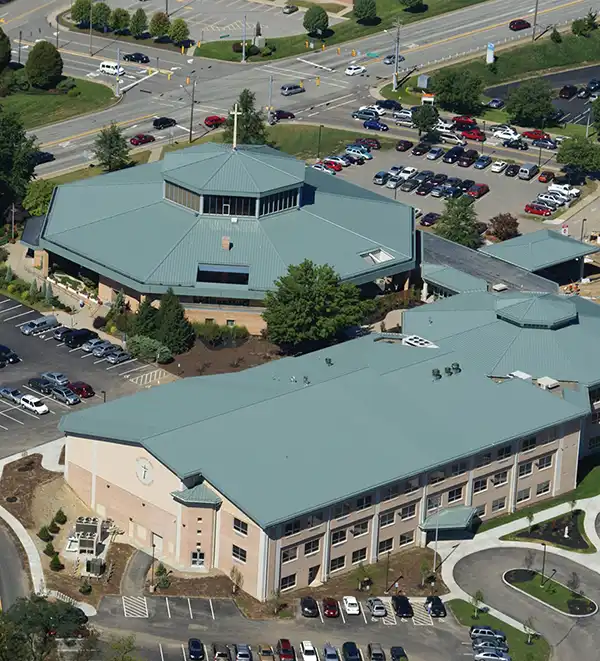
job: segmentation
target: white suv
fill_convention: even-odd
[[[401,179],[405,181],[414,177],[418,173],[418,169],[414,167],[406,166],[399,172],[397,176]]]
[[[551,183],[548,187],[548,192],[552,193],[555,192],[568,195],[569,197],[574,198],[579,197],[581,192],[579,189],[573,187],[568,184],[563,184]]]

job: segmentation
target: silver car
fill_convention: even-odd
[[[93,338],[84,343],[81,348],[84,352],[91,353],[96,349],[102,346],[107,345],[112,345],[109,341],[98,338]]]
[[[373,617],[384,617],[388,614],[385,606],[380,598],[375,597],[371,597],[366,602],[367,606]]]
[[[93,356],[100,358],[106,357],[108,354],[113,353],[120,350],[122,348],[118,345],[112,344],[110,342],[106,342],[106,343],[96,347],[93,351]]]
[[[109,353],[106,357],[107,362],[114,364],[118,364],[132,359],[132,355],[121,349]]]
[[[68,405],[74,405],[80,403],[80,397],[69,388],[62,386],[56,386],[51,389],[50,394],[52,398],[56,400],[64,403]]]
[[[4,399],[11,401],[17,404],[20,404],[21,399],[25,394],[17,389],[5,387],[0,388],[0,396]]]
[[[504,652],[508,652],[509,648],[507,644],[500,640],[478,638],[473,640],[472,639],[472,644],[473,650],[494,650]]]
[[[57,372],[43,372],[40,376],[50,382],[55,386],[65,386],[69,383],[69,379],[63,373]]]
[[[496,650],[482,650],[480,651],[474,651],[474,661],[511,661],[511,657],[503,652]]]

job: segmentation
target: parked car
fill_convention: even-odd
[[[580,196],[581,191],[578,189],[567,184],[562,184],[554,182],[548,186],[548,192],[554,192],[565,193],[572,198],[576,198]]]
[[[298,7],[294,5],[288,5],[284,5],[284,6],[281,12],[287,15],[294,13],[298,11]]]
[[[446,617],[447,614],[446,609],[440,597],[438,596],[428,596],[425,601],[425,608],[429,614],[433,617]]]
[[[477,638],[472,640],[472,646],[473,650],[490,649],[494,649],[499,650],[503,652],[508,652],[509,648],[507,644],[497,639],[487,639],[483,638],[481,639]]]
[[[122,60],[126,61],[138,63],[145,64],[150,62],[150,58],[146,55],[138,52],[134,52],[136,53],[124,54]]]
[[[407,151],[413,147],[414,143],[408,140],[399,140],[396,146],[396,151],[403,152]]]
[[[465,179],[460,183],[458,187],[464,192],[467,192],[475,183],[475,181],[470,179]]]
[[[279,657],[280,661],[295,661],[295,652],[293,647],[289,639],[279,639],[276,646],[276,652]]]
[[[303,661],[318,661],[318,657],[317,652],[312,642],[308,641],[302,641],[300,644],[300,650],[301,656]]]
[[[204,120],[204,125],[208,128],[213,129],[219,127],[227,121],[225,117],[220,116],[216,115],[209,115]]]
[[[493,163],[491,167],[491,171],[495,173],[501,173],[505,170],[508,165],[508,163],[504,161],[500,160],[498,160]]]
[[[439,147],[432,147],[429,151],[426,156],[427,160],[436,160],[440,158],[444,155],[445,151],[443,148]]]
[[[190,638],[188,641],[188,658],[193,661],[204,661],[205,655],[204,646],[200,640],[196,638]]]
[[[363,127],[368,130],[374,130],[384,132],[386,132],[390,129],[388,125],[378,120],[374,119],[370,119],[363,122]]]
[[[469,167],[479,158],[479,153],[475,150],[470,149],[466,151],[462,154],[458,160],[457,165],[460,167]]]
[[[153,120],[153,127],[158,130],[161,130],[175,126],[177,123],[175,119],[167,117],[160,117]]]
[[[324,661],[339,661],[339,657],[338,655],[337,648],[330,643],[325,643],[323,651],[323,657]]]
[[[59,325],[59,324],[55,316],[51,315],[46,315],[28,322],[19,327],[22,334],[27,336],[32,335],[37,335],[52,329]]]
[[[489,192],[489,186],[486,184],[476,183],[467,191],[467,195],[475,199],[479,199],[484,195]]]
[[[6,387],[2,387],[0,390],[0,397],[9,401],[11,401],[16,404],[20,404],[20,400],[24,395],[21,391],[15,388]]]
[[[415,190],[420,184],[419,182],[414,179],[416,178],[412,178],[403,182],[401,186],[400,185],[400,190],[404,192],[411,192]]]
[[[328,156],[324,158],[324,161],[329,161],[327,162],[335,163],[341,167],[341,168],[350,166],[350,162],[345,155],[343,156]]]
[[[506,635],[500,630],[495,629],[487,625],[474,625],[470,627],[470,635],[471,639],[481,638],[484,639],[491,639],[489,638],[497,639],[504,642],[506,641]]]
[[[366,137],[357,137],[354,141],[356,145],[362,145],[366,147],[370,150],[379,150],[381,147],[381,143],[376,138]]]
[[[396,100],[390,99],[381,99],[376,101],[375,105],[382,108],[386,110],[394,111],[398,111],[402,109],[402,104]]]
[[[374,175],[373,180],[373,184],[378,185],[386,185],[389,179],[390,179],[390,175],[389,172],[385,171],[379,171]]]
[[[433,212],[429,212],[423,216],[420,220],[420,225],[427,227],[435,224],[439,218],[440,218],[441,214]]]
[[[505,102],[501,99],[497,98],[494,98],[489,101],[487,105],[491,108],[494,109],[500,109],[505,106]]]
[[[65,386],[54,386],[51,390],[50,395],[53,399],[59,401],[68,405],[74,405],[80,403],[80,397],[69,388]]]
[[[235,646],[236,656],[236,661],[252,661],[252,653],[249,645],[245,644],[238,644]]]
[[[16,364],[20,362],[20,357],[12,350],[8,347],[4,345],[0,345],[0,360],[5,363],[12,364]]]
[[[370,105],[366,105],[359,107],[359,111],[367,110],[371,110],[375,112],[378,116],[382,116],[386,114],[386,109],[376,104],[368,104]]]
[[[27,383],[28,387],[42,394],[47,395],[49,394],[53,385],[50,381],[44,378],[40,377],[34,377],[29,379]]]
[[[544,204],[552,209],[557,209],[562,206],[563,206],[568,202],[564,198],[554,195],[550,193],[540,193],[534,202]]]
[[[414,611],[409,599],[404,595],[398,595],[396,596],[392,596],[392,604],[395,613],[398,617],[403,618],[412,618],[414,614]]]
[[[420,184],[433,179],[435,175],[434,171],[428,170],[421,170],[413,179]]]
[[[212,647],[212,653],[214,661],[231,661],[231,655],[229,649],[226,645],[215,643]]]
[[[551,139],[551,135],[539,129],[531,129],[521,133],[521,137],[526,138],[530,140]]]
[[[119,364],[127,361],[132,359],[132,357],[129,353],[122,349],[120,349],[108,354],[106,357],[107,362],[114,364]]]
[[[139,133],[141,134],[137,134],[130,139],[130,144],[134,146],[138,146],[154,142],[155,141],[155,137],[149,134]]]
[[[82,351],[89,353],[102,346],[108,345],[112,344],[108,341],[98,337],[92,338],[86,342],[82,346]]]
[[[531,28],[531,25],[527,20],[521,19],[517,19],[509,22],[509,29],[512,31],[519,31]]]
[[[371,661],[385,661],[386,657],[383,648],[380,643],[369,643],[367,647],[367,658]]]
[[[420,142],[413,148],[411,153],[416,156],[420,156],[426,154],[432,147],[431,143]]]
[[[560,89],[558,96],[561,99],[570,99],[577,94],[578,89],[575,85],[567,84]]]
[[[464,148],[460,146],[455,146],[446,152],[442,159],[444,163],[452,164],[457,162],[462,156],[465,152]]]
[[[426,181],[421,183],[416,190],[416,195],[421,196],[425,196],[431,193],[435,186],[431,181]]]
[[[357,600],[354,596],[344,596],[342,601],[344,609],[347,615],[360,615],[360,608],[359,604]]]
[[[61,327],[56,328],[53,333],[53,338],[59,342],[63,342],[67,334],[71,332],[72,329],[68,327],[64,326],[59,326]]]
[[[444,184],[448,178],[448,175],[447,175],[443,173],[437,173],[432,177],[431,182],[435,185],[433,186],[438,186]]]
[[[51,383],[53,387],[56,386],[65,386],[69,384],[69,380],[64,373],[58,372],[43,372],[40,376],[47,381]]]
[[[372,617],[385,617],[387,614],[387,610],[384,604],[380,598],[376,597],[371,597],[366,600],[367,607],[371,613]]]
[[[87,329],[76,329],[67,334],[64,339],[65,345],[72,349],[82,347],[87,342],[92,339],[98,338],[98,332]]]
[[[326,167],[323,163],[319,162],[312,165],[311,168],[331,175],[335,175],[336,173],[333,169]]]
[[[544,217],[548,217],[552,215],[552,210],[546,206],[533,202],[532,202],[525,205],[524,210],[527,213]]]
[[[93,390],[92,386],[82,381],[74,381],[76,382],[69,383],[68,386],[71,390],[81,398],[85,399],[93,397],[95,395],[95,391]]]
[[[358,158],[362,158],[366,160],[371,160],[374,158],[366,147],[360,144],[356,144],[354,145],[348,145],[345,150],[345,153],[349,154]]]
[[[311,596],[306,596],[301,599],[300,604],[301,612],[304,617],[319,617],[319,611],[317,603],[315,599]]]
[[[322,162],[325,167],[332,169],[336,172],[338,172],[342,171],[343,167],[339,162],[333,161],[329,159],[324,159]]]
[[[469,125],[473,127],[476,126],[477,122],[474,118],[464,115],[457,116],[453,116],[451,121],[455,124]]]
[[[361,655],[359,650],[356,644],[352,641],[348,641],[343,643],[342,648],[342,655],[343,661],[361,661]]]
[[[345,70],[345,75],[350,76],[360,75],[366,73],[366,67],[365,67],[361,65],[349,65]]]
[[[401,180],[407,180],[415,176],[418,172],[417,168],[409,166],[405,166],[397,175]]]
[[[258,661],[274,661],[275,656],[273,647],[268,644],[259,644],[257,650],[258,657]]]
[[[523,151],[528,150],[528,146],[526,142],[519,138],[520,139],[512,139],[506,140],[502,143],[504,148],[508,148],[515,149]]]
[[[403,647],[399,646],[392,646],[390,650],[390,655],[391,661],[408,661],[407,655]]]
[[[375,110],[371,109],[367,109],[363,110],[357,110],[352,112],[350,116],[354,119],[361,120],[377,119],[379,116]]]
[[[581,88],[580,88],[576,95],[578,99],[586,99],[590,97],[591,93],[591,92],[587,87],[583,87]]]
[[[511,661],[511,657],[508,655],[498,650],[481,650],[479,651],[474,651],[474,661]]]
[[[545,149],[551,150],[555,150],[558,148],[558,144],[554,140],[550,139],[541,139],[537,140],[533,140],[532,146]]]
[[[520,165],[516,164],[509,164],[507,168],[506,168],[504,172],[505,176],[512,177],[516,177],[520,169]]]
[[[387,182],[386,185],[387,188],[394,189],[400,187],[404,180],[397,175],[390,177]]]
[[[489,166],[492,162],[492,158],[490,156],[486,155],[482,155],[475,161],[474,165],[474,169],[484,169]]]
[[[553,181],[555,174],[551,171],[542,171],[537,180],[543,183],[549,183]]]
[[[337,600],[327,597],[322,600],[322,607],[323,615],[328,618],[335,618],[339,616],[339,606]]]
[[[486,137],[484,132],[477,128],[473,128],[471,129],[462,131],[461,134],[465,139],[482,142],[486,141]]]
[[[119,345],[109,343],[105,345],[101,345],[94,349],[93,354],[95,357],[100,358],[106,357],[109,353],[113,353],[116,350],[120,349]]]

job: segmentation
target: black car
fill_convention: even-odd
[[[549,121],[558,124],[560,124],[567,114],[564,110],[560,109],[556,109],[549,117]]]
[[[13,351],[8,347],[4,345],[0,345],[0,359],[6,363],[15,364],[20,362],[20,357]]]
[[[150,58],[146,55],[138,52],[134,53],[128,54],[123,55],[123,60],[126,61],[145,64],[150,62]]]
[[[74,329],[64,326],[55,329],[53,333],[53,338],[60,342],[64,342],[66,336]]]
[[[70,331],[64,338],[65,345],[72,349],[78,348],[87,342],[92,339],[98,338],[98,333],[87,329],[79,329]]]
[[[389,99],[385,99],[381,100],[377,100],[375,105],[380,108],[393,111],[398,111],[402,109],[401,103],[395,100]]]
[[[596,79],[591,79],[588,83],[587,85],[587,89],[591,92],[596,92],[594,91],[600,90],[600,81]]]
[[[312,596],[307,596],[302,598],[300,604],[302,615],[305,617],[319,617],[319,609],[316,601]]]
[[[295,118],[295,114],[289,111],[278,109],[273,112],[273,114],[277,120],[293,119]]]
[[[407,151],[413,147],[414,143],[408,140],[399,140],[396,146],[396,151],[403,152]]]
[[[560,90],[558,95],[560,99],[570,99],[577,94],[577,87],[573,85],[568,84],[568,85],[563,86]]]
[[[425,607],[426,609],[432,617],[446,617],[446,609],[442,601],[439,596],[427,596],[425,603]]]
[[[504,172],[505,176],[511,177],[515,177],[518,173],[521,167],[517,164],[509,164],[505,171]]]
[[[175,126],[177,123],[175,119],[166,117],[158,117],[153,122],[153,127],[158,130],[169,128]]]
[[[541,139],[532,141],[532,146],[540,148],[552,150],[556,150],[558,146],[554,140],[548,139]]]
[[[28,379],[28,387],[44,395],[49,395],[54,385],[49,381],[42,377],[36,377]]]
[[[399,646],[391,646],[390,653],[391,661],[407,661],[407,655],[403,647]]]
[[[454,125],[454,131],[469,131],[478,128],[477,124],[466,123],[462,122],[456,122]]]
[[[420,184],[419,182],[414,180],[414,178],[406,181],[400,186],[400,190],[404,192],[411,192],[415,190]]]
[[[431,212],[424,215],[420,220],[420,225],[427,227],[435,224],[441,215],[440,213]]]
[[[416,174],[412,179],[412,180],[416,181],[420,184],[424,183],[424,182],[432,180],[435,175],[433,171],[429,170],[423,170]]]
[[[458,186],[458,188],[464,192],[468,191],[474,184],[475,182],[474,180],[464,179]]]
[[[502,143],[504,148],[510,148],[520,150],[528,150],[528,146],[526,142],[519,138],[519,139],[510,140],[506,140]]]
[[[443,157],[443,162],[451,164],[456,163],[463,155],[465,151],[463,147],[459,146],[457,146],[450,148]]]
[[[463,167],[469,167],[476,161],[480,154],[475,150],[469,149],[461,155],[458,161],[458,166]]]
[[[442,192],[442,197],[446,199],[452,199],[457,198],[462,196],[464,191],[457,187],[444,185]]]
[[[435,186],[443,184],[447,181],[448,177],[449,176],[443,173],[438,173],[436,174],[435,174],[431,181]]]
[[[51,153],[46,151],[35,151],[31,156],[31,160],[34,166],[34,167],[45,163],[51,162],[55,160],[55,156]]]
[[[342,644],[342,653],[343,661],[361,661],[361,655],[356,643],[349,641]]]
[[[462,183],[462,179],[461,179],[457,177],[450,177],[445,181],[445,185],[449,187],[461,188]]]
[[[433,190],[434,186],[432,182],[431,181],[427,181],[422,183],[421,183],[416,190],[416,194],[420,196],[425,196],[429,194]]]
[[[195,638],[190,638],[188,641],[188,658],[191,660],[203,661],[205,657],[204,646],[200,640]]]
[[[581,87],[577,93],[577,98],[582,99],[586,99],[590,97],[591,93],[591,91],[586,87]]]
[[[396,615],[401,618],[412,618],[414,614],[413,608],[408,598],[404,595],[392,596],[392,604]]]
[[[345,154],[343,157],[353,165],[364,165],[365,161],[366,160],[355,155]]]
[[[425,154],[430,151],[432,145],[428,143],[420,142],[413,148],[411,152],[413,155],[420,156]]]

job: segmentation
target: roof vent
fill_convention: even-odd
[[[442,378],[440,370],[436,368],[432,369],[432,376],[434,380],[439,380]]]
[[[509,287],[503,283],[499,283],[492,286],[492,290],[495,292],[499,292],[506,291]]]
[[[231,223],[236,224],[238,221],[238,217],[231,217]]]
[[[460,366],[459,363],[455,363],[452,363],[451,367],[454,374],[457,374],[461,372],[462,371]]]
[[[529,381],[532,380],[532,375],[529,374],[522,371],[517,370],[510,373],[509,373],[508,377],[511,378],[518,378],[525,381]]]
[[[303,384],[306,386],[310,385],[310,381],[308,377],[309,376],[304,376],[303,379]]]
[[[551,390],[556,388],[560,386],[560,382],[550,377],[545,376],[538,379],[537,383],[539,387],[545,390]]]
[[[232,244],[229,236],[223,236],[221,242],[222,249],[227,251],[231,250]]]
[[[332,359],[328,357],[326,357],[325,360],[326,365],[329,367],[333,366],[333,364],[334,364]]]
[[[445,367],[444,371],[445,371],[446,376],[452,376],[454,373],[451,367]]]
[[[410,335],[402,338],[402,344],[408,346],[422,348],[438,348],[435,344],[428,340],[416,335]]]

